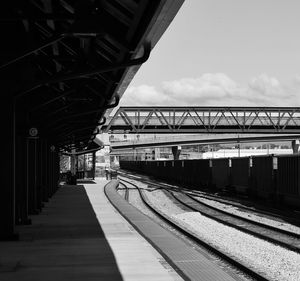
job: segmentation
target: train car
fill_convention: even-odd
[[[230,162],[231,160],[227,158],[220,158],[218,159],[212,159],[210,165],[211,163],[211,176],[212,174],[211,183],[211,189],[221,191],[230,186]]]
[[[162,173],[162,177],[160,177],[164,180],[169,181],[167,182],[172,182],[173,179],[172,164],[173,161],[167,160],[165,161],[163,161],[161,173]]]
[[[269,199],[273,200],[276,196],[276,184],[274,180],[273,156],[258,156],[252,157],[251,170],[251,180],[250,193],[253,197],[265,199]]]
[[[269,155],[267,156],[257,156],[253,157],[208,159],[192,160],[144,161],[121,161],[119,166],[123,169],[132,170],[193,189],[204,189],[208,187],[210,191],[230,191],[236,194],[250,195],[253,199],[262,199],[271,202],[293,206],[300,208],[300,155],[289,155],[277,156]]]
[[[248,195],[250,187],[250,162],[251,158],[249,157],[241,157],[239,158],[233,158],[231,159],[230,180],[230,185],[233,189],[234,192],[240,194]]]
[[[176,160],[174,161],[173,162],[173,173],[174,181],[178,184],[183,184],[184,182],[184,176],[182,172],[183,172],[183,167],[185,167],[181,165],[184,165],[181,160]]]
[[[211,181],[211,173],[210,160],[208,159],[198,159],[196,160],[190,160],[191,162],[191,169],[190,180],[193,187],[198,190],[208,189],[210,187]]]
[[[192,182],[190,178],[191,176],[191,170],[189,169],[190,164],[189,160],[181,160],[181,172],[182,170],[181,184],[188,188],[192,188]]]
[[[286,156],[277,156],[277,176],[276,178],[277,182],[277,194],[280,202],[287,205],[296,206],[300,207],[300,155],[290,155]]]

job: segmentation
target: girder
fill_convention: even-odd
[[[122,133],[222,133],[295,133],[300,133],[300,107],[120,107],[113,116],[107,117],[107,123],[101,127],[101,132]]]

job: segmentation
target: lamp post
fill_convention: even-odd
[[[238,137],[238,157],[240,157],[240,145],[239,134]]]

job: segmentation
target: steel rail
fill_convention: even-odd
[[[125,196],[124,197],[127,202],[129,202],[129,190],[128,186],[120,181],[120,183],[119,181],[120,185],[124,186],[125,190]]]
[[[126,177],[134,179],[138,178],[139,180],[149,184],[156,185],[162,185],[168,188],[174,188],[179,189],[186,194],[191,194],[195,196],[202,197],[206,199],[213,200],[224,204],[231,205],[244,210],[253,212],[258,214],[267,215],[276,218],[287,220],[292,220],[293,224],[300,227],[300,219],[294,217],[299,215],[289,212],[287,213],[278,209],[268,208],[261,209],[260,210],[261,206],[255,206],[255,210],[251,207],[244,206],[238,199],[230,198],[221,198],[218,196],[211,194],[207,194],[203,195],[204,191],[196,190],[176,185],[172,185],[165,182],[161,182],[157,183],[153,181],[146,180],[144,175],[140,175],[135,177],[131,174],[130,175],[126,174]],[[245,203],[250,203],[249,201]]]
[[[259,226],[262,228],[271,230],[271,227],[267,227],[266,225],[260,226],[259,223],[256,223],[250,220],[245,219],[222,211],[215,208],[216,212],[222,213],[227,215],[227,217],[231,217],[241,221],[242,222],[247,222],[248,226],[245,227],[245,225],[241,226],[236,223],[233,223],[221,218],[217,217],[217,215],[213,215],[208,212],[204,211],[199,208],[190,205],[183,200],[178,198],[173,192],[165,189],[175,200],[190,209],[194,211],[199,212],[203,215],[220,223],[236,229],[264,240],[280,246],[296,253],[300,254],[300,248],[295,246],[279,240],[253,230],[249,229],[249,224]],[[283,233],[276,228],[276,229],[271,231],[277,232],[281,232],[280,234],[284,235],[292,236],[289,234]],[[295,236],[298,238],[297,234],[293,233],[293,239]],[[202,204],[198,201],[197,202],[198,204]]]
[[[275,218],[278,218],[286,220],[292,220],[294,225],[299,226],[300,228],[300,220],[295,218],[293,218],[297,215],[293,213],[289,213],[285,215],[278,213],[281,211],[277,209],[268,208],[270,209],[269,211],[260,209],[255,209],[254,211],[253,207],[249,207],[242,205],[239,201],[232,198],[223,199],[218,196],[213,195],[211,194],[207,195],[203,195],[203,192],[198,192],[195,190],[185,190],[184,192],[189,195],[193,197],[198,197],[210,200],[213,200],[217,202],[229,205],[231,205],[238,208],[255,213],[271,216]],[[285,214],[285,211],[280,212]],[[289,232],[292,233],[294,232]]]
[[[270,230],[274,231],[287,235],[291,236],[295,238],[300,239],[300,234],[286,230],[278,228],[274,226],[268,225],[264,223],[256,221],[225,211],[218,208],[205,203],[198,200],[189,194],[187,190],[183,191],[182,190],[181,188],[173,186],[167,186],[164,184],[159,184],[143,180],[144,179],[134,179],[140,181],[144,183],[150,184],[153,186],[159,187],[159,188],[163,187],[166,191],[174,193],[173,192],[174,187],[178,193],[179,192],[183,194],[192,200],[210,209],[228,216],[233,217],[237,219],[242,220],[248,223],[256,225],[260,227],[266,228]],[[186,205],[190,208],[194,208],[189,205],[183,202],[180,202],[185,205]],[[292,247],[293,249],[297,249],[297,253],[298,251],[300,254],[300,249],[298,248]],[[172,195],[176,200],[181,201],[182,201],[173,195]],[[238,205],[236,206],[241,208],[244,206],[240,206]],[[203,198],[207,198],[208,197],[202,196]],[[198,211],[200,210],[196,209],[194,210]],[[279,243],[283,243],[280,240]],[[213,200],[215,199],[211,199],[209,200]],[[228,205],[231,203],[227,203]],[[275,241],[279,241],[277,240],[275,239]],[[284,245],[288,245],[286,244],[284,243]],[[249,210],[249,208],[246,209]],[[223,224],[223,219],[222,222]]]
[[[208,250],[220,257],[227,262],[231,264],[243,272],[247,274],[252,277],[256,278],[256,280],[267,281],[265,280],[269,280],[260,274],[252,270],[245,265],[236,260],[215,248],[209,244],[200,239],[188,231],[181,227],[172,220],[169,217],[162,213],[149,202],[146,197],[137,185],[128,181],[121,179],[121,180],[130,184],[136,187],[139,192],[140,195],[142,200],[146,206],[162,220],[170,225],[178,231],[189,238],[196,243],[200,245],[205,247]]]

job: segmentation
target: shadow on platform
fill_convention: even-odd
[[[32,217],[33,223],[31,226],[20,226],[18,230],[20,234],[20,241],[14,242],[0,242],[0,281],[13,280],[31,281],[40,280],[47,281],[70,280],[74,281],[79,280],[123,280],[118,268],[114,255],[109,244],[97,219],[84,187],[79,185],[75,186],[63,185],[46,205],[41,214]]]
[[[97,183],[93,180],[89,179],[78,179],[77,182],[79,184],[95,184]]]

